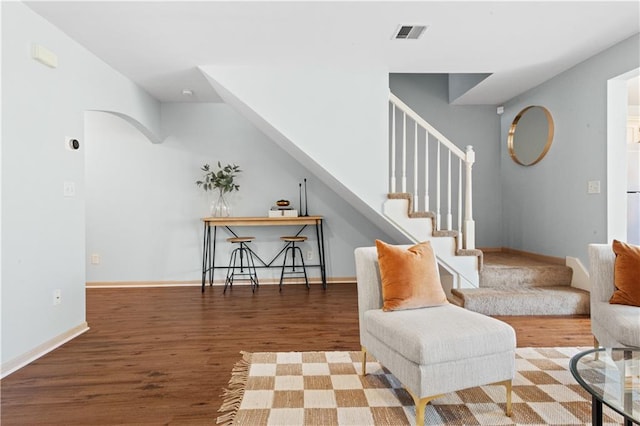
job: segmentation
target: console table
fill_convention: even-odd
[[[327,285],[326,276],[323,223],[323,216],[299,216],[297,217],[206,217],[202,219],[204,225],[202,271],[202,293],[209,273],[209,284],[213,285],[214,270],[225,268],[227,266],[215,266],[216,240],[218,226],[222,227],[228,231],[231,236],[239,237],[231,227],[243,227],[258,226],[262,227],[283,226],[300,226],[299,230],[294,235],[298,236],[307,226],[311,225],[315,226],[319,263],[305,266],[310,267],[319,267],[323,287],[325,290]],[[275,260],[281,255],[285,248],[284,246],[272,259],[265,261],[252,251],[259,263],[258,267],[268,268],[273,267],[281,267],[281,265],[274,265]]]

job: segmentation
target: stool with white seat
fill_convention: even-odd
[[[228,286],[232,286],[236,277],[240,277],[240,279],[249,280],[252,288],[252,293],[259,286],[257,274],[253,257],[253,253],[247,244],[256,238],[243,236],[242,237],[233,237],[227,238],[227,241],[233,244],[238,244],[240,245],[231,252],[229,264],[227,271],[223,293],[225,293]]]
[[[306,287],[310,289],[303,255],[301,248],[295,244],[308,240],[306,236],[283,236],[279,238],[287,244],[284,253],[284,258],[282,266],[281,275],[279,286],[281,292],[283,281],[286,275],[290,275],[303,276],[305,281]],[[296,265],[296,257],[299,257],[300,261],[300,265]],[[287,262],[288,256],[291,260],[291,264],[287,267]]]

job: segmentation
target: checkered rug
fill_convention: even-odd
[[[291,352],[287,353],[243,353],[243,358],[234,368],[229,386],[223,395],[224,401],[219,411],[218,424],[235,425],[410,425],[415,424],[415,406],[412,399],[394,376],[377,362],[368,357],[366,377],[360,377],[362,356],[361,352]],[[504,386],[483,386],[449,394],[435,400],[426,408],[425,425],[591,425],[591,397],[575,380],[569,371],[569,359],[584,348],[518,348],[516,352],[516,376],[513,382],[513,416],[509,418],[504,415],[506,398]],[[622,417],[605,407],[604,423],[608,425],[621,425]]]

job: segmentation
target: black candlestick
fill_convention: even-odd
[[[305,208],[305,212],[304,216],[308,216],[308,207],[307,190],[307,186],[306,184],[307,180],[308,179],[304,178],[304,188]]]
[[[299,207],[300,211],[299,212],[299,216],[302,216],[302,183],[299,183]]]

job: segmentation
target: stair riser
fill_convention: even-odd
[[[532,267],[493,267],[485,264],[485,268],[480,272],[480,287],[520,288],[527,287],[571,286],[572,276],[573,272],[571,268],[560,266]]]
[[[432,214],[426,213],[411,215],[416,217],[409,217],[410,199],[404,194],[390,194],[390,198],[386,200],[382,210],[386,218],[413,241],[430,241],[441,265],[452,274],[456,275],[454,287],[465,288],[478,288],[478,272],[482,254],[479,250],[459,251],[458,246],[457,232],[451,231],[437,231],[434,236]]]

